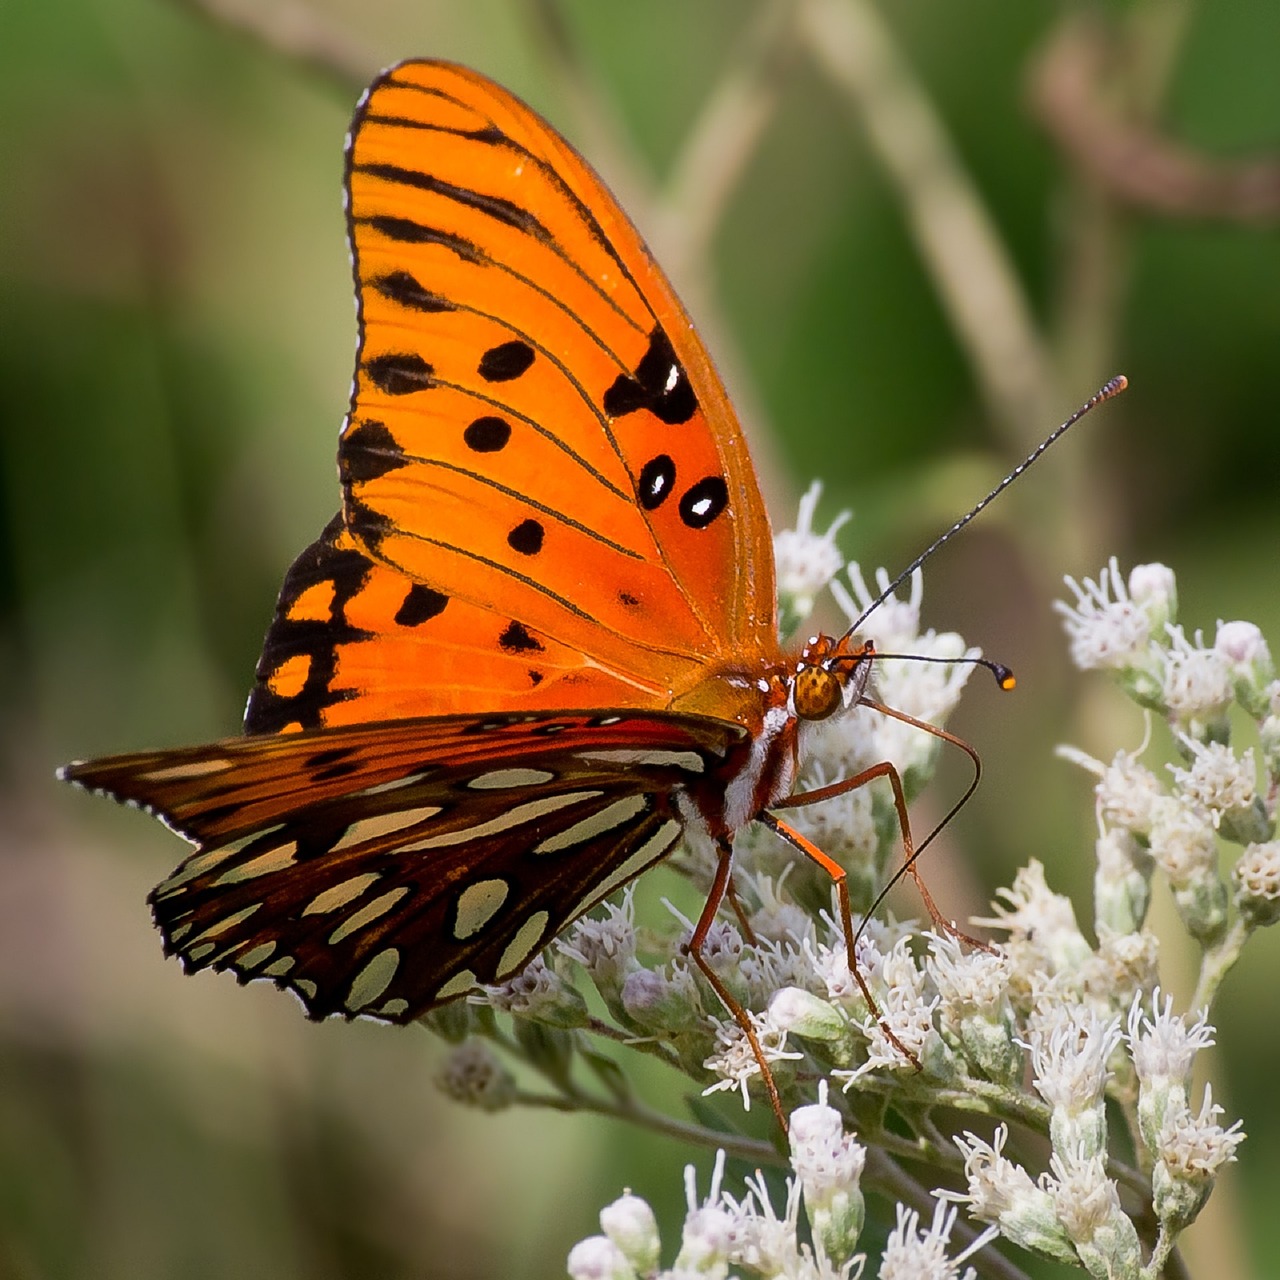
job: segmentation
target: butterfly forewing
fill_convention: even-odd
[[[612,676],[575,649],[531,629],[508,614],[488,611],[412,580],[386,564],[371,559],[336,517],[317,540],[299,556],[285,578],[246,710],[245,729],[251,733],[267,733],[455,713],[478,707],[538,710],[577,707],[651,707],[664,696],[659,684]]]
[[[513,617],[621,673],[680,687],[694,681],[711,658],[776,653],[769,526],[736,420],[689,321],[639,238],[590,168],[540,119],[483,77],[443,63],[406,63],[376,81],[358,112],[349,147],[349,217],[363,324],[355,394],[340,453],[348,524],[373,555],[443,593]]]
[[[70,780],[148,806],[198,843],[197,850],[149,899],[168,952],[180,954],[187,969],[232,969],[242,981],[263,977],[296,991],[312,1016],[368,1014],[402,1022],[470,989],[511,975],[573,918],[670,851],[682,831],[671,793],[721,768],[740,736],[730,725],[689,717],[619,715],[453,718],[234,740],[182,751],[154,753],[69,767]]]

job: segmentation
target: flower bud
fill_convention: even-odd
[[[660,1239],[655,1215],[646,1201],[628,1192],[601,1211],[600,1224],[604,1235],[615,1244],[634,1271],[642,1275],[648,1275],[657,1269],[660,1252]]]

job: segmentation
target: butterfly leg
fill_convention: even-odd
[[[853,925],[846,870],[800,833],[765,810],[757,816],[758,820],[820,867],[832,879],[836,893],[841,926],[846,942],[848,968],[872,1014],[877,1020],[884,1035],[919,1070],[921,1065],[915,1053],[905,1046],[885,1021],[863,975],[856,957],[856,944],[862,932],[862,925],[855,931]]]
[[[743,1032],[759,1067],[772,1109],[784,1135],[789,1129],[775,1081],[749,1014],[731,993],[703,956],[702,949],[721,904],[727,895],[740,913],[741,908],[732,889],[732,845],[729,839],[722,837],[716,842],[719,856],[714,879],[687,949],[690,955],[717,996]]]
[[[726,886],[725,897],[736,917],[746,942],[753,947],[758,945],[758,939],[751,925],[732,876],[730,876]]]
[[[988,943],[967,935],[941,913],[917,868],[919,854],[924,846],[916,847],[909,820],[904,790],[899,772],[892,763],[885,761],[872,766],[852,777],[808,791],[795,794],[772,805],[777,809],[793,808],[815,804],[856,789],[880,778],[887,778],[893,791],[895,809],[904,849],[903,864],[877,896],[868,913],[869,917],[904,874],[911,877],[935,928],[965,944],[987,952],[993,950]],[[799,845],[795,845],[831,873],[826,864],[837,865],[824,855],[819,858]],[[803,840],[789,828],[783,838],[794,844],[792,834]],[[952,741],[951,735],[941,735]]]

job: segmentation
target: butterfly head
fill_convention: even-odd
[[[853,705],[864,694],[871,674],[874,646],[871,641],[856,639],[847,634],[836,639],[823,635],[811,637],[796,662],[791,683],[791,702],[795,713],[801,720],[816,721],[827,719],[839,709]]]

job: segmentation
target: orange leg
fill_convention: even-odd
[[[772,1108],[784,1135],[789,1130],[775,1081],[748,1013],[727,988],[702,955],[702,949],[720,906],[727,896],[741,916],[741,907],[731,887],[732,859],[732,843],[722,837],[718,842],[719,857],[714,880],[688,946],[688,952],[724,1006],[739,1026],[746,1038],[758,1065]]]

